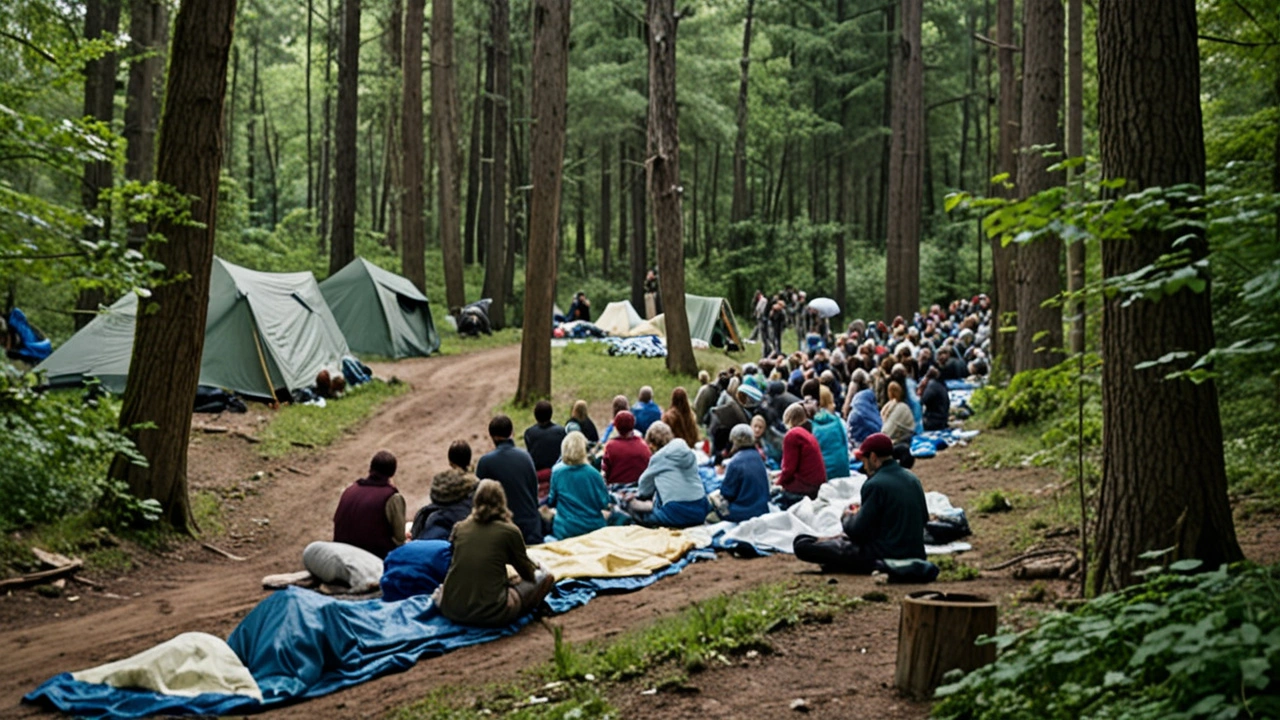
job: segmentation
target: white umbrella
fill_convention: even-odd
[[[828,318],[837,315],[840,311],[838,304],[833,299],[822,297],[824,298],[815,298],[808,303],[808,307],[817,311],[819,317]]]

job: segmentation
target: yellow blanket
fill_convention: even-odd
[[[544,565],[559,579],[595,577],[623,577],[647,575],[662,569],[679,559],[695,547],[695,541],[681,531],[666,529],[653,529],[636,526],[611,526],[577,537],[529,548],[528,553],[531,559]]]

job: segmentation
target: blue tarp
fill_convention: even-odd
[[[8,313],[7,322],[10,329],[20,340],[20,346],[11,350],[11,354],[16,358],[32,364],[37,364],[49,356],[52,351],[51,341],[43,337],[31,326],[24,313],[19,308],[14,308]]]
[[[244,696],[209,693],[191,698],[78,682],[68,672],[55,676],[24,697],[25,702],[42,704],[76,716],[134,718],[161,715],[221,715],[250,713],[304,699],[317,697],[391,673],[405,671],[422,659],[515,634],[533,618],[531,614],[504,628],[479,628],[455,624],[441,616],[427,595],[387,604],[381,600],[343,601],[311,591],[292,587],[272,594],[256,607],[231,634],[227,642],[245,664],[263,691],[263,703]],[[580,607],[598,595],[635,591],[682,570],[689,562],[714,556],[714,551],[695,551],[655,574],[637,577],[565,580],[558,584],[546,601],[555,615]]]

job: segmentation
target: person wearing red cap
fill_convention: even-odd
[[[644,439],[634,431],[636,423],[634,415],[626,409],[615,414],[613,424],[614,432],[612,438],[605,444],[601,468],[602,473],[608,485],[626,485],[636,483],[649,464],[651,452]]]
[[[869,477],[861,488],[861,506],[847,509],[842,519],[843,534],[827,538],[799,534],[794,541],[793,551],[798,560],[820,564],[823,571],[868,574],[874,570],[878,561],[889,559],[926,559],[923,534],[928,512],[923,489],[919,479],[895,460],[893,443],[886,434],[877,433],[869,436],[855,452],[855,457],[863,462]]]

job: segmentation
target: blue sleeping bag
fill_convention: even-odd
[[[49,356],[52,351],[51,341],[44,337],[30,324],[25,315],[19,308],[13,308],[8,315],[7,320],[10,330],[18,339],[21,343],[19,347],[13,348],[9,351],[10,356],[31,364],[37,364]]]
[[[446,540],[413,540],[391,551],[384,560],[384,572],[380,582],[383,602],[393,602],[419,595],[430,595],[445,580],[451,560],[451,544]]]

